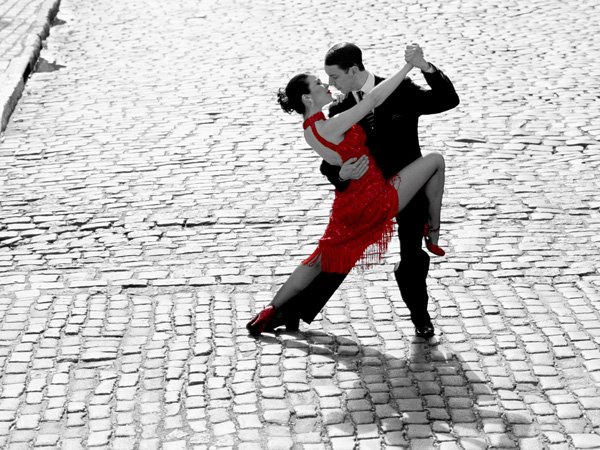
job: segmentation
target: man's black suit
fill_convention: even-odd
[[[386,178],[390,178],[412,162],[421,156],[418,134],[418,120],[420,115],[441,113],[459,105],[459,98],[450,80],[440,71],[434,67],[434,73],[422,72],[431,89],[426,90],[414,83],[410,78],[406,78],[384,103],[374,110],[374,124],[372,130],[364,118],[359,124],[364,128],[367,135],[367,144],[377,164]],[[394,273],[403,299],[411,313],[411,319],[415,326],[422,326],[430,323],[430,317],[427,310],[428,298],[426,282],[429,266],[429,256],[422,248],[423,232],[427,217],[427,201],[424,194],[421,190],[397,216],[401,261]],[[312,321],[343,281],[347,275],[331,273],[321,273],[308,287],[292,300],[294,313],[308,323]],[[324,161],[321,166],[321,171],[338,190],[344,191],[352,181],[341,182],[338,177],[341,167],[328,164]],[[344,100],[330,108],[330,116],[343,112],[356,104],[353,94],[349,92]],[[375,85],[384,80],[376,76]]]

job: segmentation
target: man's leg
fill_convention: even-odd
[[[311,323],[345,279],[348,274],[329,273],[321,272],[312,283],[297,296],[294,302],[298,316],[305,322],[309,324]]]
[[[427,308],[428,304],[428,297],[426,279],[429,267],[429,256],[422,248],[423,233],[428,213],[428,202],[422,190],[415,197],[400,213],[397,217],[401,251],[401,260],[399,268],[394,273],[403,299],[411,314],[411,319],[416,326],[422,326],[432,324]],[[321,272],[308,286],[286,303],[286,308],[283,314],[288,317],[297,317],[310,324],[346,278],[348,274],[327,273]],[[285,321],[283,317],[279,321],[279,325],[283,325]]]
[[[428,203],[424,194],[421,190],[406,207],[397,216],[401,260],[399,266],[395,272],[395,276],[403,299],[410,312],[412,322],[416,328],[431,324],[430,316],[427,309],[428,305],[428,296],[426,280],[429,268],[429,256],[422,247],[424,227],[427,219]]]
[[[288,330],[297,330],[300,319],[309,324],[312,322],[347,276],[347,274],[327,273],[321,272],[311,283],[291,299],[287,301],[280,311],[272,321],[268,328],[269,331],[281,326],[285,325]]]

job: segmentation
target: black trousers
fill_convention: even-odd
[[[431,320],[428,311],[428,297],[426,279],[428,273],[430,260],[429,256],[423,249],[423,232],[427,217],[428,201],[421,190],[397,216],[401,261],[394,273],[402,298],[410,312],[412,322],[416,326],[428,325]],[[310,324],[314,319],[344,280],[348,274],[327,273],[321,272],[310,285],[290,301],[289,312],[300,317],[304,321]]]

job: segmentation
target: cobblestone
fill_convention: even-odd
[[[18,21],[13,0],[0,5],[0,90],[28,38],[44,22],[50,31],[20,100],[0,138],[0,445],[8,449],[261,449],[339,450],[381,448],[460,450],[491,448],[561,449],[600,448],[599,247],[598,115],[600,15],[596,1],[467,2],[382,2],[360,5],[340,0],[318,11],[297,0],[200,2],[146,0],[81,2],[21,1]],[[322,55],[331,44],[348,38],[364,47],[367,66],[384,75],[398,65],[403,44],[417,39],[429,59],[452,79],[462,100],[457,110],[420,119],[423,151],[440,150],[447,160],[442,243],[449,255],[432,260],[429,287],[437,337],[428,343],[417,341],[391,270],[399,256],[395,241],[385,263],[366,272],[353,272],[316,321],[294,333],[268,333],[256,340],[247,336],[244,324],[271,296],[323,233],[333,193],[318,170],[319,160],[302,141],[299,118],[282,115],[273,93],[301,69],[322,72]],[[61,7],[51,27],[46,12]]]

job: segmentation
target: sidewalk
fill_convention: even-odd
[[[0,5],[0,132],[4,131],[10,117],[22,93],[27,79],[34,68],[42,47],[42,43],[49,33],[51,23],[59,8],[60,0],[1,0]]]

